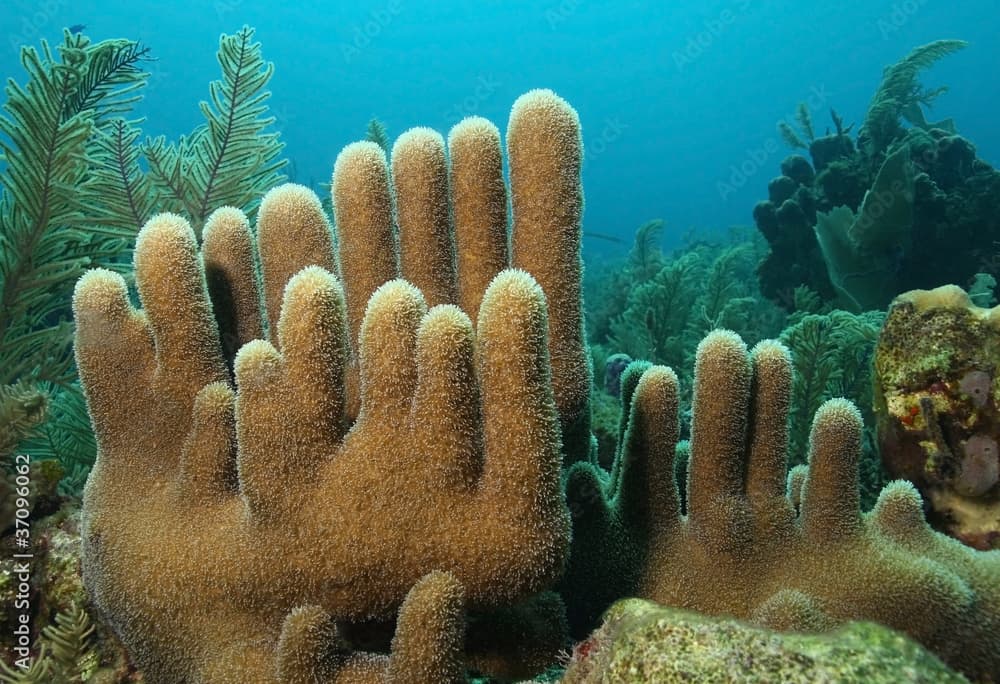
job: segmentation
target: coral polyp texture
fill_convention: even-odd
[[[875,354],[876,408],[879,441],[886,468],[892,475],[912,481],[929,501],[930,521],[938,528],[972,546],[983,549],[1000,549],[1000,388],[1000,307],[982,308],[974,305],[967,294],[956,286],[945,286],[930,290],[915,290],[897,297],[890,308]]]
[[[75,292],[76,356],[100,452],[84,492],[82,572],[89,595],[151,682],[452,681],[463,675],[464,609],[506,608],[550,586],[564,569],[570,526],[559,478],[563,431],[586,426],[588,366],[576,369],[571,359],[584,357],[579,286],[580,134],[575,111],[549,91],[533,91],[514,106],[509,139],[517,253],[512,262],[502,259],[506,235],[494,203],[503,196],[495,128],[466,124],[449,138],[472,156],[482,147],[486,162],[454,168],[463,192],[450,198],[441,138],[421,130],[405,135],[395,148],[392,179],[382,149],[362,142],[346,149],[336,163],[333,187],[339,241],[336,249],[317,197],[293,184],[272,190],[261,203],[255,239],[240,212],[221,208],[208,220],[201,252],[189,223],[174,214],[156,215],[141,229],[135,252],[136,283],[142,310],[133,307],[123,278],[99,269],[81,277]],[[496,242],[482,259],[455,260],[448,206],[455,201],[466,208],[486,205],[494,210],[473,222]],[[354,653],[344,623],[392,619],[399,613],[389,659]],[[438,264],[458,263],[454,277],[435,273]],[[450,298],[475,309],[476,326]]]
[[[648,367],[637,382],[627,370],[622,382],[623,399],[630,416],[612,476],[604,479],[589,466],[577,463],[569,474],[567,499],[574,516],[574,544],[564,583],[567,594],[594,591],[639,596],[665,605],[740,618],[779,630],[824,630],[851,620],[871,620],[905,632],[951,666],[975,680],[992,680],[1000,667],[1000,552],[978,552],[932,529],[924,519],[920,494],[907,482],[894,482],[884,489],[873,511],[863,515],[859,508],[858,471],[862,434],[861,414],[846,400],[830,399],[816,414],[811,433],[808,471],[786,481],[787,423],[792,372],[788,351],[775,341],[760,342],[750,354],[736,334],[717,330],[705,338],[697,351],[686,512],[683,516],[672,464],[678,435],[678,381],[671,370],[657,366]],[[597,619],[593,608],[569,614],[577,631]],[[597,548],[604,549],[604,561],[590,564]]]
[[[476,322],[485,288],[500,269],[512,266],[529,272],[543,289],[549,306],[548,343],[552,384],[561,425],[564,452],[569,460],[584,460],[590,451],[590,366],[584,338],[581,275],[582,187],[580,178],[583,150],[578,114],[568,104],[549,90],[533,90],[518,98],[512,107],[507,136],[512,213],[509,251],[501,142],[496,126],[476,116],[454,125],[447,139],[452,165],[446,167],[442,138],[429,129],[417,128],[402,134],[393,147],[391,178],[383,150],[371,141],[346,146],[335,162],[332,189],[338,239],[338,261],[344,288],[352,343],[356,341],[370,295],[383,283],[401,274],[424,291],[430,304],[452,301]]]

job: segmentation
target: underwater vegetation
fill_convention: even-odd
[[[641,681],[681,669],[724,678],[723,664],[808,681],[866,676],[888,681],[901,671],[933,682],[1000,679],[1000,551],[977,550],[939,531],[956,532],[923,511],[936,486],[991,505],[997,490],[992,384],[996,371],[985,314],[951,288],[944,313],[919,292],[898,297],[887,313],[858,306],[858,282],[796,283],[771,302],[763,272],[770,237],[739,229],[720,242],[688,240],[669,256],[657,247],[662,221],[641,226],[627,262],[583,284],[581,122],[571,105],[549,90],[531,91],[514,102],[506,134],[479,116],[463,120],[447,134],[411,128],[393,142],[377,120],[336,158],[328,203],[304,186],[281,182],[280,145],[265,107],[270,69],[246,28],[220,40],[221,80],[212,84],[205,125],[176,142],[139,138],[138,123],[125,119],[144,81],[145,48],[125,40],[94,44],[67,32],[78,52],[24,49],[29,85],[8,87],[8,128],[38,118],[31,141],[11,137],[5,159],[25,145],[38,149],[5,170],[0,233],[14,248],[2,284],[29,294],[0,353],[36,355],[0,390],[0,443],[7,458],[45,434],[55,458],[34,461],[51,484],[36,511],[41,536],[33,669],[0,668],[0,681],[313,682],[451,682],[558,677],[562,661],[567,681]],[[856,143],[839,126],[835,145],[880,160],[865,182],[877,190],[912,171],[912,149],[899,145],[900,112],[933,95],[915,89],[917,70],[958,46],[945,43],[891,68]],[[912,440],[906,463],[935,464],[937,480],[884,481],[878,446],[895,477],[883,422]],[[913,311],[942,320],[936,353],[918,361],[892,339]],[[70,467],[52,427],[91,443],[81,510],[59,480]],[[45,83],[66,94],[90,79],[91,102],[66,119],[51,113]],[[59,192],[37,184],[39,163],[55,157]],[[38,136],[64,126],[76,133],[51,149]],[[0,597],[14,591],[10,565],[0,565]],[[992,284],[981,276],[971,296],[988,304]],[[54,295],[30,291],[48,273]],[[726,658],[697,662],[706,647]]]
[[[766,253],[766,243],[751,229],[735,228],[721,241],[697,240],[689,233],[683,245],[668,255],[658,247],[664,221],[653,219],[638,228],[633,245],[624,264],[609,263],[587,271],[584,286],[588,304],[587,327],[595,378],[606,378],[608,362],[615,353],[675,368],[682,384],[682,411],[688,424],[694,350],[706,333],[718,327],[734,330],[751,343],[780,334],[787,314],[760,294],[753,269]],[[595,416],[594,428],[599,440],[601,462],[608,468],[615,442],[620,410],[617,393],[595,391],[593,401]]]
[[[613,380],[619,376],[609,374],[613,364],[637,358],[668,366],[677,371],[681,387],[682,441],[689,436],[694,357],[698,343],[711,329],[724,328],[738,332],[750,345],[767,338],[777,338],[791,350],[794,370],[790,422],[789,466],[805,463],[812,417],[823,402],[834,397],[848,397],[863,411],[866,426],[861,471],[862,505],[870,509],[885,482],[874,436],[871,359],[885,313],[877,310],[858,314],[832,308],[804,285],[794,290],[790,314],[762,295],[753,271],[768,252],[759,234],[751,229],[733,229],[727,238],[716,243],[689,241],[667,256],[658,247],[655,235],[661,224],[657,221],[641,225],[626,262],[589,275],[585,290],[593,303],[588,305],[588,324],[594,376]],[[594,418],[592,427],[598,440],[600,463],[609,469],[619,437],[622,406],[618,391],[595,389],[592,399]],[[682,452],[677,468],[682,481],[685,471]]]
[[[753,269],[767,251],[763,241],[743,241],[737,232],[729,244],[694,243],[668,259],[657,250],[644,245],[652,239],[649,223],[639,229],[626,274],[629,281],[623,306],[608,323],[608,334],[603,342],[607,347],[631,356],[677,368],[689,368],[697,342],[708,332],[717,328],[726,328],[738,332],[752,342],[780,332],[781,313],[758,295]],[[600,339],[595,332],[591,339]]]
[[[156,211],[182,211],[200,231],[209,207],[233,205],[252,213],[263,192],[281,181],[281,142],[266,129],[274,120],[266,115],[267,84],[273,68],[264,61],[251,29],[245,28],[236,34],[222,37],[218,57],[223,77],[210,85],[211,102],[200,105],[206,122],[174,143],[159,137],[140,141],[139,122],[128,118],[151,74],[143,69],[151,59],[149,50],[133,40],[110,40],[94,44],[80,32],[66,30],[61,46],[24,47],[20,58],[28,78],[23,86],[9,79],[0,123],[3,170],[0,183],[0,415],[13,417],[0,423],[0,441],[30,453],[35,460],[47,458],[60,460],[69,474],[64,492],[80,492],[96,450],[73,363],[70,297],[75,282],[89,267],[102,266],[132,277],[128,256],[138,228]]]
[[[897,293],[953,282],[967,287],[977,271],[987,270],[1000,233],[1000,173],[978,157],[972,143],[958,135],[951,120],[928,122],[922,111],[946,88],[925,89],[918,80],[921,71],[965,46],[964,41],[944,40],[918,47],[900,61],[886,69],[855,140],[834,111],[834,131],[816,137],[809,109],[799,106],[802,136],[785,123],[781,132],[790,145],[807,151],[809,158],[796,154],[782,161],[781,174],[768,184],[768,199],[754,207],[754,221],[772,249],[758,269],[763,294],[787,307],[792,291],[803,284],[837,307],[856,312],[885,308]]]

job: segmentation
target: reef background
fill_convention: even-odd
[[[73,108],[94,112],[94,128],[79,152],[67,141],[56,200],[66,201],[66,213],[42,225],[34,270],[65,248],[58,276],[65,291],[38,298],[39,280],[18,272],[31,299],[11,317],[26,330],[49,329],[53,347],[31,352],[63,357],[40,378],[10,362],[0,393],[4,403],[2,454],[13,452],[21,435],[35,433],[29,451],[56,455],[64,462],[36,461],[34,517],[40,521],[77,496],[87,465],[66,455],[93,449],[76,438],[89,433],[68,350],[67,286],[88,266],[103,265],[132,278],[128,258],[136,228],[156,209],[189,215],[199,238],[207,209],[233,203],[254,217],[261,192],[287,178],[309,186],[327,198],[332,154],[345,143],[365,137],[384,146],[414,122],[445,130],[463,116],[477,114],[501,120],[512,95],[543,80],[577,102],[584,124],[584,156],[587,334],[592,356],[594,427],[607,467],[619,427],[618,402],[608,359],[616,351],[674,367],[680,378],[681,438],[689,436],[693,356],[698,340],[716,328],[735,330],[749,343],[778,337],[790,350],[796,378],[791,390],[791,465],[802,465],[812,415],[829,397],[847,396],[861,408],[867,428],[861,443],[861,505],[869,509],[885,480],[875,446],[871,363],[888,302],[902,290],[956,282],[982,307],[996,304],[998,187],[996,134],[984,126],[997,90],[979,83],[993,55],[973,16],[946,16],[934,4],[892,5],[811,52],[802,42],[817,39],[802,22],[820,22],[833,35],[837,26],[805,10],[778,22],[772,13],[792,8],[736,2],[684,15],[656,16],[641,8],[607,17],[581,3],[485,10],[470,17],[443,8],[419,13],[397,2],[349,12],[300,5],[293,15],[263,15],[254,3],[214,4],[204,25],[166,41],[170,23],[102,16],[84,31],[96,41],[88,47],[75,29],[64,35],[63,60],[96,59],[98,40],[109,35],[141,39],[108,51],[149,74],[128,73],[89,100],[70,101],[60,125],[72,130]],[[912,213],[912,231],[878,219],[857,260],[877,254],[885,278],[869,300],[855,300],[856,290],[791,279],[776,283],[765,275],[766,255],[823,269],[815,244],[783,244],[774,236],[812,235],[813,213],[839,207],[829,189],[854,188],[843,200],[863,218],[860,197],[867,188],[878,190],[884,169],[886,178],[916,175],[914,196],[899,203]],[[190,148],[166,148],[205,120],[227,117],[225,101],[212,113],[194,107],[220,72],[210,49],[221,30],[233,41],[254,41],[252,74],[261,109],[239,115],[242,147],[258,166],[246,174],[231,159],[221,163],[220,184],[172,197],[160,180],[142,175],[157,151],[182,158]],[[50,554],[37,572],[54,584],[40,588],[52,654],[61,641],[87,648],[58,660],[93,669],[88,616],[77,610],[80,592],[75,567],[76,524],[70,503],[41,527]],[[933,51],[914,66],[915,101],[934,101],[927,121],[954,120],[955,127],[915,123],[901,103],[879,148],[864,129],[879,98],[882,67],[902,64],[913,47],[943,36],[970,39],[970,45]],[[140,205],[115,204],[113,185],[73,175],[108,166],[102,135],[117,131],[129,139],[120,147],[146,155],[130,162]],[[996,364],[992,348],[955,371],[957,379],[930,378],[926,392],[993,409],[996,398],[978,404],[966,388],[968,377],[993,379]],[[37,46],[42,35],[58,45],[59,8],[58,3],[23,20],[10,39]],[[959,483],[967,496],[997,498],[995,442],[991,440],[981,477],[971,486],[945,467],[936,485]],[[940,420],[916,393],[887,414],[923,436]],[[11,177],[29,177],[42,136],[6,131],[5,144],[30,152],[0,169]],[[21,218],[8,207],[33,208],[31,188],[0,210],[3,234],[23,250]],[[900,233],[925,247],[900,265],[886,246]],[[836,183],[821,183],[823,141],[835,143]],[[129,675],[104,633],[99,635],[102,662],[121,677]],[[961,457],[968,434],[941,435],[948,459]],[[786,160],[798,134],[816,174],[799,177],[805,158]],[[938,267],[923,268],[921,254],[944,255],[930,237],[952,248]],[[131,140],[131,128],[108,124],[110,114],[125,114],[144,134]],[[64,388],[45,397],[45,386],[6,384],[23,379],[52,381]],[[782,220],[769,222],[754,204],[765,198]],[[996,530],[990,528],[971,544],[995,549]],[[948,228],[959,224],[974,237],[949,241]],[[219,60],[231,67],[236,43],[224,43]],[[142,101],[131,102],[130,84],[143,81]],[[244,20],[264,27],[255,34],[235,31]],[[768,21],[780,25],[781,36],[760,32]],[[787,220],[795,208],[807,215],[804,224]],[[1,358],[23,361],[11,343]],[[681,442],[676,467],[683,473],[686,444]],[[23,84],[23,69],[12,64],[8,72]],[[200,132],[210,156],[219,147]],[[9,88],[7,112],[18,99]],[[850,220],[838,228],[853,236]],[[141,141],[162,134],[164,143]]]
[[[787,152],[775,128],[780,119],[792,120],[797,104],[817,92],[826,93],[812,114],[821,133],[832,105],[848,124],[861,121],[884,68],[916,46],[947,36],[969,41],[972,47],[937,65],[927,79],[951,86],[936,108],[951,117],[988,163],[1000,165],[1000,136],[993,123],[998,86],[986,78],[997,58],[992,31],[997,6],[989,0],[972,0],[959,6],[937,0],[844,1],[833,12],[822,2],[725,0],[658,3],[590,3],[579,0],[520,0],[512,2],[414,4],[404,1],[266,3],[260,0],[157,3],[52,2],[41,5],[18,0],[0,9],[0,75],[19,75],[17,47],[60,38],[61,27],[83,24],[93,41],[120,36],[142,41],[158,59],[139,114],[147,116],[146,132],[176,138],[200,121],[193,103],[205,98],[205,84],[218,76],[212,52],[219,35],[250,24],[276,67],[271,102],[296,182],[312,185],[328,180],[335,153],[359,136],[359,127],[375,116],[385,122],[392,139],[415,122],[443,131],[470,113],[502,122],[513,99],[533,87],[548,86],[572,102],[585,122],[585,230],[619,237],[624,246],[588,237],[584,246],[587,263],[627,251],[634,228],[654,216],[666,219],[665,247],[675,247],[686,230],[706,231],[751,222],[751,210]],[[745,162],[752,173],[736,178],[733,192],[719,190]]]

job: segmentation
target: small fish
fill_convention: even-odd
[[[86,25],[82,24],[77,24],[70,26],[68,30],[73,34],[78,34],[86,29]]]

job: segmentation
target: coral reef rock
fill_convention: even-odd
[[[828,634],[813,635],[775,632],[725,618],[711,618],[637,599],[621,600],[609,610],[602,628],[576,647],[563,684],[636,684],[650,682],[669,684],[685,682],[715,683],[719,682],[809,684],[814,682],[884,684],[906,681],[915,684],[958,684],[967,681],[923,648],[900,633],[872,623],[852,622]]]
[[[972,546],[982,549],[1000,549],[1000,410],[1000,307],[986,309],[974,305],[964,291],[953,285],[929,290],[916,290],[897,297],[889,311],[876,351],[875,362],[877,392],[875,396],[879,443],[885,467],[892,476],[914,482],[927,502],[932,525]]]

